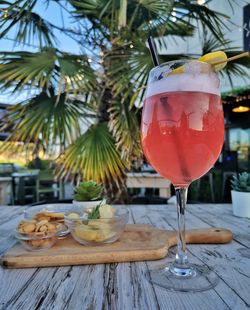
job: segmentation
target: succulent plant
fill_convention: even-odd
[[[250,192],[250,173],[244,172],[237,176],[233,176],[233,179],[231,181],[231,186],[232,190],[242,192]]]
[[[88,201],[97,200],[101,198],[102,189],[102,185],[98,184],[94,181],[86,181],[84,182],[80,182],[79,186],[77,186],[74,190],[74,199],[77,201]]]

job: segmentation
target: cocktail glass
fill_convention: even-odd
[[[201,266],[189,263],[185,239],[185,211],[188,187],[191,182],[199,178],[209,171],[216,161],[221,151],[224,140],[224,119],[219,87],[219,79],[210,64],[192,60],[182,60],[165,63],[154,68],[150,71],[143,109],[141,127],[141,138],[144,154],[149,162],[159,174],[171,181],[175,188],[177,200],[178,229],[177,238],[177,254],[174,262],[157,270],[150,271],[150,281],[169,290],[188,291],[203,291],[214,287],[218,281],[217,275],[207,266]]]

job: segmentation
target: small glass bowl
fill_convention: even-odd
[[[44,235],[40,232],[29,232],[31,233],[24,232],[20,232],[16,230],[15,233],[16,238],[20,241],[24,248],[30,251],[42,251],[50,248],[56,243],[58,231],[51,232],[47,235]]]
[[[119,239],[125,228],[128,218],[129,213],[127,209],[122,207],[117,207],[114,215],[112,218],[92,219],[87,219],[86,213],[82,212],[78,210],[72,210],[71,214],[72,213],[76,213],[80,216],[76,218],[70,218],[68,213],[65,216],[65,220],[70,230],[72,236],[75,240],[81,244],[86,245],[99,245],[114,242]]]
[[[40,213],[40,214],[44,212],[48,213],[60,213],[64,215],[72,208],[72,205],[49,204],[47,205],[40,205],[26,208],[24,211],[24,218],[28,220],[30,220],[34,219],[34,217]],[[58,237],[62,239],[62,238],[66,237],[69,233],[69,229],[65,223],[63,230],[62,228],[58,233]],[[63,216],[62,218],[54,219],[52,220],[59,223],[64,224],[65,220]]]

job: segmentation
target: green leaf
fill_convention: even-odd
[[[84,117],[87,110],[83,102],[68,101],[65,93],[62,93],[58,101],[58,97],[53,94],[53,89],[50,89],[50,98],[45,91],[31,99],[10,107],[9,111],[5,117],[4,125],[1,129],[2,131],[6,128],[12,128],[12,132],[8,140],[13,142],[17,141],[21,141],[28,145],[31,142],[36,144],[40,142],[47,148],[52,145],[53,146],[58,143],[61,146],[72,143],[76,138],[80,136],[80,122]],[[6,147],[11,147],[11,144],[6,144]]]
[[[89,220],[92,219],[98,219],[100,218],[100,214],[99,210],[101,205],[101,203],[95,207],[91,212],[92,213],[88,214],[88,218]]]
[[[85,201],[96,200],[100,198],[101,196],[102,189],[102,185],[98,184],[95,182],[91,180],[91,181],[84,182],[80,182],[80,183],[74,190],[74,199],[78,201]]]
[[[71,145],[69,146],[58,160],[58,163],[61,165],[64,172],[63,175],[70,173],[74,175],[76,174],[85,180],[93,180],[99,183],[104,183],[110,181],[118,182],[124,175],[125,165],[123,161],[121,160],[120,155],[116,148],[114,139],[109,131],[106,123],[100,123],[91,126],[86,132]]]
[[[142,157],[142,151],[140,141],[140,128],[139,124],[138,115],[136,112],[136,109],[130,109],[128,103],[124,102],[122,105],[120,102],[115,102],[109,110],[110,114],[110,120],[108,125],[110,130],[115,138],[117,147],[121,153],[121,158],[125,161],[127,166],[131,167],[132,163],[139,161]]]
[[[199,5],[196,0],[175,0],[175,10],[177,15],[181,14],[183,19],[190,19],[191,21],[195,21],[199,20],[204,29],[208,29],[218,41],[223,42],[224,40],[223,29],[227,29],[226,25],[223,20],[224,18],[228,18],[228,16],[210,9],[205,5]]]
[[[218,72],[223,77],[228,77],[232,82],[232,77],[235,76],[240,77],[246,80],[247,81],[250,77],[248,68],[250,68],[250,57],[242,57],[244,58],[236,59],[238,60],[228,62],[224,69]],[[206,35],[204,36],[203,49],[203,55],[214,51],[222,50],[226,53],[228,58],[232,57],[239,54],[243,53],[243,51],[239,50],[238,47],[232,47],[232,43],[230,40],[226,40],[223,42],[218,41],[215,37],[209,37]]]
[[[96,79],[94,71],[89,65],[85,56],[76,55],[67,53],[63,53],[53,48],[45,48],[36,53],[28,52],[0,52],[0,90],[10,87],[14,87],[13,93],[22,91],[24,90],[37,88],[40,90],[46,89],[47,90],[52,86],[56,88],[58,94],[65,92],[74,92],[74,93],[93,90],[96,83]]]
[[[20,43],[27,43],[29,44],[34,42],[34,38],[38,39],[39,44],[41,47],[45,45],[52,46],[57,41],[52,28],[50,24],[38,14],[32,11],[37,1],[35,0],[25,0],[20,1],[14,1],[14,3],[8,2],[7,1],[0,4],[0,8],[6,13],[0,16],[0,38],[5,37],[15,26],[16,32],[15,39]]]
[[[232,180],[231,181],[231,186],[233,190],[241,192],[250,192],[250,174],[246,172],[244,172],[237,175],[238,176],[233,176]]]

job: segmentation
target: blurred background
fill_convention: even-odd
[[[72,201],[73,188],[81,180],[93,180],[104,184],[106,193],[110,201],[131,203],[167,203],[174,192],[172,185],[157,174],[144,158],[140,146],[140,118],[147,75],[153,64],[145,41],[149,35],[153,36],[161,62],[175,59],[188,58],[198,59],[201,55],[218,50],[226,51],[228,57],[250,50],[250,1],[238,0],[194,0],[150,1],[100,1],[97,6],[96,1],[45,1],[19,0],[0,3],[0,140],[0,205],[13,204],[32,204],[55,201]],[[225,142],[221,155],[212,170],[190,186],[188,202],[230,202],[230,178],[240,172],[250,171],[250,102],[249,57],[231,63],[220,73],[222,97],[225,120]]]

